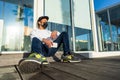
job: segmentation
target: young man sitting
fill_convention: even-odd
[[[33,57],[34,56],[38,58],[40,62],[43,62],[48,63],[47,59],[45,58],[47,57],[54,56],[57,51],[62,43],[63,43],[63,55],[61,57],[62,61],[65,62],[73,62],[71,61],[79,62],[78,58],[74,57],[72,53],[70,52],[69,41],[67,32],[64,32],[60,33],[57,31],[52,31],[52,32],[46,29],[48,24],[47,23],[49,19],[49,17],[47,16],[41,16],[37,21],[37,29],[33,30],[31,34],[32,43],[31,48],[32,55],[31,53],[30,57]]]

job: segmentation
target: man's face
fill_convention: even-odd
[[[42,27],[42,28],[46,29],[46,28],[48,25],[47,20],[48,22],[48,20],[44,18],[43,20],[42,18],[42,20],[38,22],[38,28]]]
[[[47,19],[42,19],[40,22],[41,25],[45,25],[43,24],[47,22]]]

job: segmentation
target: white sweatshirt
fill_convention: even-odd
[[[30,37],[31,35],[31,41],[32,39],[33,38],[35,37],[42,41],[43,38],[48,39],[52,39],[50,38],[51,34],[51,31],[47,30],[44,30],[36,29],[32,31]],[[58,37],[60,33],[58,31],[57,35]]]

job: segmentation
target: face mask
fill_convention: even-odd
[[[48,24],[47,22],[42,25],[44,28],[47,28]]]

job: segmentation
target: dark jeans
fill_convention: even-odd
[[[32,39],[31,52],[33,53],[34,52],[39,53],[47,57],[51,56],[55,56],[54,55],[57,51],[62,43],[63,43],[63,46],[64,54],[67,54],[67,52],[70,52],[69,43],[68,35],[67,32],[62,32],[54,42],[58,44],[58,47],[56,48],[49,48],[44,44],[43,43],[43,42],[39,40],[39,39],[35,37]]]

